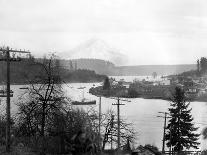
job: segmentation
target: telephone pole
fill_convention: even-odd
[[[15,50],[11,49],[8,47],[4,48],[0,48],[0,52],[2,52],[6,54],[6,58],[0,58],[0,61],[6,61],[7,67],[7,79],[6,86],[7,84],[6,95],[7,100],[6,113],[6,151],[9,152],[10,152],[11,136],[10,130],[11,126],[11,120],[10,116],[11,118],[10,109],[10,62],[13,61],[21,61],[21,59],[17,57],[18,58],[12,58],[10,57],[10,53],[14,53],[12,54],[19,53],[31,53],[27,51]]]
[[[112,99],[116,99],[117,100],[117,104],[111,104],[113,105],[117,105],[117,121],[118,129],[117,130],[118,134],[117,132],[118,136],[117,134],[118,143],[117,141],[118,152],[119,154],[120,148],[120,105],[125,105],[126,104],[121,104],[120,101],[120,100],[123,101],[131,102],[132,101],[120,99],[119,97],[117,98],[110,98]]]
[[[162,147],[162,153],[166,152],[165,151],[165,142],[166,128],[166,124],[167,118],[171,118],[166,116],[170,113],[164,112],[157,112],[163,114],[165,115],[163,116],[156,116],[159,117],[164,118],[164,125],[163,129],[164,127],[163,134],[163,138],[162,142],[163,140]]]
[[[101,96],[99,96],[99,148],[101,148],[101,115],[102,115],[101,112]],[[101,150],[103,149],[99,149]]]
[[[111,125],[110,123],[111,129],[111,151],[113,148],[113,136],[112,132],[113,134],[114,121],[114,115],[112,113],[111,118]]]

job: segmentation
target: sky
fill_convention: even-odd
[[[103,40],[111,47],[119,50],[120,54],[125,55],[126,61],[121,65],[149,65],[172,64],[190,64],[195,63],[198,58],[207,56],[207,0],[17,0],[0,0],[0,46],[9,46],[13,48],[30,50],[34,56],[41,56],[45,53],[54,52],[69,52],[81,44],[95,38]]]

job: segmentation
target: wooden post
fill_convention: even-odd
[[[8,46],[7,49],[6,54],[7,70],[7,99],[6,114],[6,121],[7,119],[6,126],[6,151],[9,152],[10,152],[10,141],[11,137],[10,130],[10,126],[11,122],[10,117],[10,54]]]
[[[101,96],[99,96],[99,147],[102,151],[101,146]]]
[[[118,123],[117,121],[118,125],[118,153],[120,150],[120,105],[119,101],[120,101],[118,96],[118,100],[117,98],[118,101],[117,106],[117,113],[118,117],[117,115],[118,119]]]

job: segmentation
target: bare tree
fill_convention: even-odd
[[[109,110],[104,116],[104,118],[102,126],[104,126],[105,130],[103,134],[103,142],[102,149],[104,150],[107,143],[112,145],[113,143],[117,144],[118,139],[117,136],[118,136],[117,133],[118,124],[116,120],[117,120],[117,116],[113,110]],[[128,123],[127,121],[122,118],[120,120],[120,134],[121,144],[123,148],[123,145],[127,143],[128,140],[130,143],[134,143],[136,139],[137,133],[134,129],[134,127],[132,123]]]
[[[19,118],[23,118],[20,122],[24,122],[22,127],[25,127],[25,131],[28,136],[35,135],[37,135],[42,138],[42,154],[46,153],[45,152],[45,135],[49,133],[47,132],[50,127],[50,123],[54,120],[54,114],[59,114],[61,110],[62,112],[64,109],[66,104],[63,104],[67,102],[62,89],[60,76],[59,73],[59,67],[58,65],[57,67],[58,61],[53,54],[48,58],[49,59],[45,58],[40,61],[35,63],[34,65],[36,65],[41,69],[39,73],[41,74],[37,74],[34,79],[30,81],[30,85],[29,86],[27,91],[26,89],[26,96],[27,100],[25,103],[25,99],[24,97],[24,102],[20,102],[19,105],[19,109],[21,117]]]

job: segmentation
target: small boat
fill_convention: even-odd
[[[18,89],[30,89],[27,87],[21,87]]]
[[[79,89],[85,89],[87,87],[78,87],[80,88],[76,88]]]
[[[87,87],[79,87],[78,89],[82,89],[83,90],[82,94],[83,92],[82,96],[83,94],[82,100],[80,101],[74,101],[73,100],[72,105],[95,105],[96,104],[96,100],[88,100],[85,98],[84,97],[84,89],[85,88]]]
[[[92,100],[90,101],[74,101],[73,100],[72,105],[95,105],[96,104],[96,100]]]

